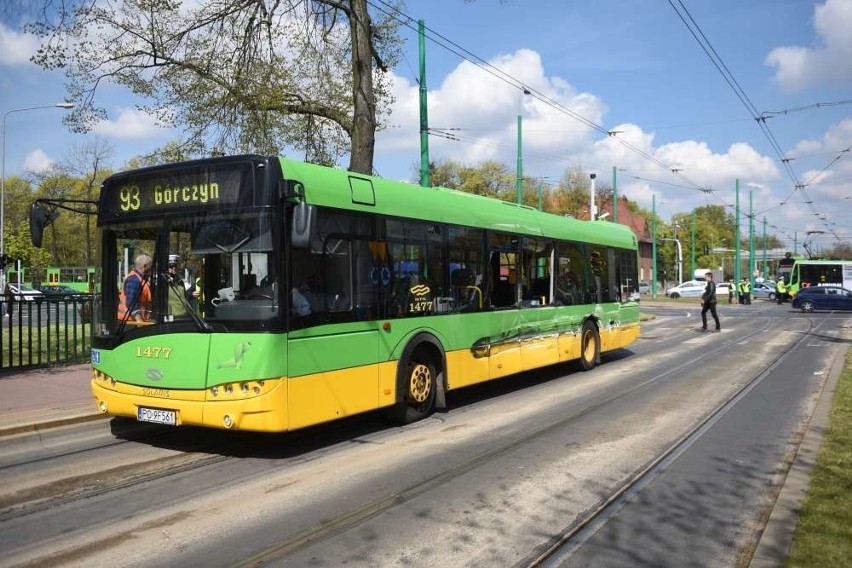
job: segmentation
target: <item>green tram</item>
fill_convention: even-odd
[[[104,181],[98,206],[99,282],[92,356],[92,391],[101,412],[151,422],[257,431],[288,431],[380,408],[401,423],[412,422],[445,405],[446,391],[540,367],[577,359],[587,371],[600,362],[600,353],[630,345],[639,335],[639,305],[627,299],[637,285],[637,241],[629,228],[604,221],[585,222],[540,212],[526,207],[442,188],[427,188],[279,158],[248,155],[200,160],[119,173]],[[126,307],[121,285],[138,257],[150,260],[143,281],[148,293]],[[176,264],[177,279],[167,272],[169,263]]]
[[[795,296],[801,288],[819,285],[834,285],[852,289],[852,260],[814,260],[796,259],[788,277],[788,290],[791,296]]]

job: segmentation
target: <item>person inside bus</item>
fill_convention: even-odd
[[[122,320],[126,319],[138,322],[149,321],[151,314],[152,295],[147,275],[152,265],[152,258],[146,254],[140,254],[136,259],[133,270],[128,273],[123,282],[119,302],[118,317]]]
[[[300,292],[298,288],[293,287],[291,291],[293,310],[295,314],[301,317],[307,316],[311,314],[311,308],[310,303],[306,297]]]
[[[556,297],[557,301],[563,305],[572,305],[577,302],[578,288],[576,284],[576,279],[573,273],[569,267],[565,267],[560,275],[556,278],[555,287]]]
[[[186,315],[186,310],[179,298],[175,297],[174,294],[179,293],[183,293],[184,297],[191,307],[196,303],[199,294],[192,279],[185,281],[179,271],[179,264],[181,259],[179,255],[174,254],[169,256],[167,273],[168,283],[176,290],[169,293],[169,301],[170,313],[173,315]]]

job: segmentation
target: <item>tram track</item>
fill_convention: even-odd
[[[345,512],[301,533],[285,539],[242,561],[233,564],[233,568],[245,568],[270,564],[306,547],[349,530],[389,510],[450,482],[498,458],[503,457],[535,439],[562,428],[592,412],[684,371],[731,348],[730,344],[724,343],[710,349],[688,361],[647,379],[638,382],[628,389],[611,396],[604,397],[558,420],[470,458],[433,474],[427,478],[393,493],[363,504],[359,507]],[[643,467],[610,497],[604,501],[596,511],[613,502],[656,468],[661,469],[666,456],[671,456],[677,447],[681,446],[703,426],[708,427],[714,416],[720,416],[720,409],[731,403],[732,399],[748,392],[748,386],[780,364],[783,359],[778,359],[768,367],[764,368],[733,396],[707,415],[699,424],[681,437],[670,447]],[[778,318],[770,317],[759,327],[739,337],[739,343],[758,336],[775,326]],[[802,342],[814,328],[813,322],[808,319],[808,328],[797,341],[796,345]],[[576,534],[578,523],[573,523],[564,533]],[[538,566],[533,561],[521,565]],[[532,388],[545,388],[544,384]],[[546,556],[540,554],[535,561]],[[593,521],[593,515],[585,525]]]
[[[262,549],[258,553],[235,564],[237,566],[255,566],[276,561],[311,545],[352,529],[381,514],[451,482],[465,474],[507,455],[539,437],[563,428],[606,405],[632,395],[656,383],[683,373],[686,369],[710,360],[737,346],[741,346],[776,326],[778,318],[771,317],[746,333],[733,336],[724,341],[702,343],[702,352],[689,360],[658,374],[641,378],[624,390],[599,397],[565,415],[559,421],[551,422],[470,457],[464,461],[437,470],[416,482],[375,498],[354,508],[350,508],[333,517],[327,517],[314,526]],[[107,482],[95,488],[60,494],[51,499],[23,504],[18,507],[0,511],[0,521],[23,516],[93,497],[129,489],[179,474],[188,474],[241,459],[233,455],[208,455],[201,459],[158,470],[139,472]],[[794,344],[799,345],[816,327],[810,319],[807,330],[797,330],[802,335]],[[228,454],[234,443],[218,443],[218,450]],[[396,435],[391,429],[382,429],[377,435],[383,437]],[[533,391],[546,388],[550,380],[531,386]],[[214,452],[216,444],[208,444],[197,451]],[[779,359],[756,375],[765,374],[780,363]],[[369,433],[359,436],[359,442],[368,442],[374,437]],[[580,521],[576,521],[567,529],[576,535]],[[262,478],[269,470],[259,470],[249,477]],[[430,427],[429,423],[420,423],[403,429]],[[661,458],[656,458],[653,462],[644,467],[640,473],[653,467]],[[298,451],[290,457],[300,457]],[[701,422],[711,419],[713,413]],[[439,416],[433,420],[443,422]],[[726,336],[712,335],[717,339]],[[737,392],[744,392],[745,386]],[[612,497],[605,502],[617,499]],[[329,448],[327,443],[321,447]],[[620,493],[629,491],[628,487]]]
[[[803,344],[818,327],[811,319],[807,319],[808,328],[785,353],[755,375],[737,391],[731,395],[712,412],[682,435],[633,476],[627,480],[596,508],[561,531],[544,550],[532,558],[517,564],[518,568],[548,568],[560,565],[571,552],[579,546],[617,513],[621,506],[636,495],[666,469],[695,443],[771,373],[791,356],[795,348]]]

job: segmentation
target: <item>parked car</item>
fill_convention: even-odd
[[[852,291],[838,286],[812,286],[799,290],[792,302],[793,308],[799,309],[803,312],[812,312],[816,310],[852,310]]]
[[[776,293],[775,288],[765,283],[756,283],[751,293],[754,298],[763,298],[767,299],[771,301],[775,301],[776,297]]]
[[[14,299],[20,301],[31,301],[40,302],[45,299],[41,291],[34,289],[22,284],[20,285],[16,283],[9,283],[9,291],[14,295]]]
[[[716,296],[723,296],[727,298],[730,288],[730,284],[726,282],[721,282],[716,284]]]
[[[37,289],[43,293],[46,298],[50,300],[64,300],[75,299],[80,300],[88,298],[89,295],[73,288],[67,285],[41,285]]]
[[[651,287],[650,283],[646,282],[640,282],[638,289],[639,293],[642,294],[646,294],[646,295],[651,293]]]
[[[667,296],[674,299],[682,297],[699,297],[703,294],[706,284],[706,282],[702,280],[692,280],[690,281],[686,281],[678,285],[668,289],[665,294]]]

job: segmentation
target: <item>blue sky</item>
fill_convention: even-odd
[[[852,0],[680,0],[758,112],[787,111],[765,121],[795,176],[805,187],[800,191],[751,114],[697,43],[670,3],[662,0],[476,0],[409,0],[403,11],[467,51],[497,67],[536,94],[528,96],[432,41],[426,42],[430,127],[452,128],[459,141],[430,137],[431,159],[456,159],[472,164],[493,158],[515,168],[517,114],[524,116],[524,174],[557,180],[567,168],[582,168],[611,184],[612,168],[617,167],[619,191],[650,209],[653,194],[664,219],[702,204],[733,204],[735,180],[740,179],[742,215],[747,214],[749,191],[753,192],[760,235],[763,217],[791,249],[794,237],[824,248],[834,243],[832,232],[848,243],[852,240],[852,152],[842,152],[852,145],[852,104],[810,106],[852,100]],[[127,158],[148,152],[175,136],[135,109],[140,102],[116,87],[99,93],[99,100],[110,116],[90,135],[70,134],[61,124],[62,109],[47,109],[9,115],[6,131],[6,171],[11,176],[61,160],[73,144],[95,135],[107,138],[117,148],[113,166],[119,168]],[[406,56],[394,71],[395,103],[388,128],[378,136],[375,168],[384,177],[413,180],[419,157],[416,72],[418,65],[416,33],[403,27]],[[63,75],[40,70],[26,60],[36,44],[8,21],[0,29],[0,111],[64,100]],[[592,129],[555,107],[554,103],[615,134],[612,138]]]

